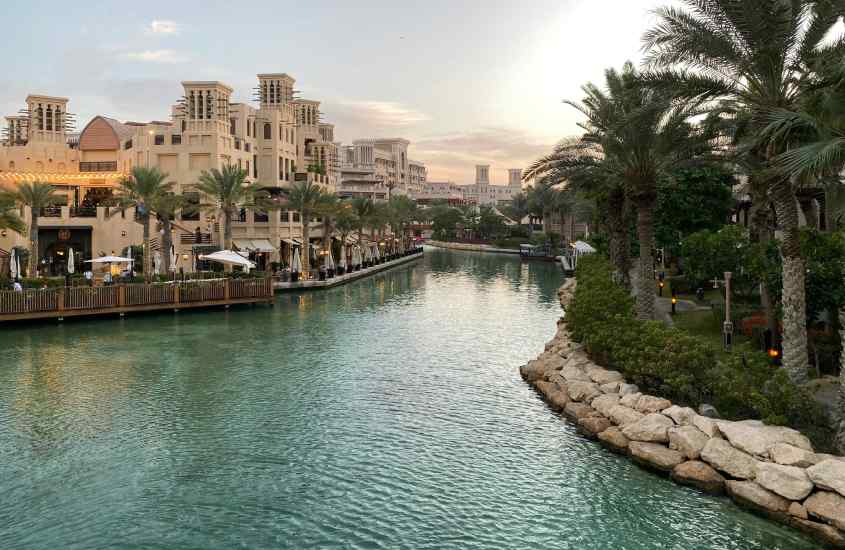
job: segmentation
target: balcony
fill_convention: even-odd
[[[70,210],[70,217],[75,218],[97,218],[97,207],[71,207]]]
[[[62,218],[62,206],[48,206],[50,207],[45,207],[41,209],[39,215],[46,218]]]
[[[79,162],[79,168],[80,172],[117,172],[117,161],[111,161],[109,162]]]

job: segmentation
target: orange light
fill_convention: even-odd
[[[672,304],[677,304],[677,298],[673,297],[672,298]]]
[[[778,357],[779,356],[779,352],[777,349],[773,348],[768,350],[768,355],[772,358],[774,359]]]
[[[664,287],[664,283],[661,281],[659,284],[660,288],[663,288]]]

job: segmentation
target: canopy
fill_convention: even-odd
[[[331,248],[330,248],[326,250],[325,261],[325,267],[328,271],[328,269],[333,269],[335,268],[335,264],[332,251],[331,252]]]
[[[10,265],[10,278],[15,281],[19,276],[19,268],[18,263],[16,257],[16,252],[13,248],[12,250],[9,263]]]
[[[176,264],[178,260],[178,258],[175,251],[175,245],[171,244],[170,253],[170,271],[176,272]]]
[[[586,253],[595,253],[596,249],[589,244],[583,241],[578,240],[570,245],[578,252],[583,254]]]
[[[346,246],[343,244],[341,244],[340,251],[340,256],[338,262],[338,267],[346,269],[345,268],[347,267],[346,256]]]
[[[252,242],[257,252],[271,253],[277,249],[271,244],[269,240],[263,239],[253,239]]]
[[[68,252],[67,269],[67,274],[72,274],[75,272],[75,268],[74,253],[72,248],[69,248]]]
[[[115,256],[103,256],[86,261],[86,263],[133,263],[134,260],[130,258]]]
[[[161,271],[162,259],[160,252],[156,251],[153,258],[153,272],[155,275],[159,275]]]
[[[242,256],[231,250],[222,250],[211,254],[198,256],[200,260],[211,261],[231,265],[237,265],[249,269],[255,267],[255,264],[244,258]]]

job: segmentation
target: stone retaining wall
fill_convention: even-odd
[[[517,249],[512,249],[498,248],[491,245],[472,244],[466,243],[446,242],[442,241],[430,240],[425,243],[431,246],[450,249],[467,251],[484,252],[510,254],[514,254],[518,255],[520,251]]]
[[[676,405],[660,397],[642,394],[636,386],[625,382],[623,374],[597,366],[571,337],[562,318],[556,334],[543,353],[520,369],[523,378],[537,389],[551,407],[561,411],[578,426],[579,431],[615,452],[628,456],[642,466],[670,477],[673,481],[716,495],[726,494],[737,503],[765,516],[803,531],[832,547],[845,549],[845,457],[815,453],[808,438],[794,429],[767,425],[755,420],[728,421],[702,416],[693,409]],[[571,278],[557,292],[564,308],[573,297],[576,281]]]

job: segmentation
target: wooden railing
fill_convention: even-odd
[[[0,321],[31,318],[58,317],[87,314],[130,311],[134,309],[148,310],[187,307],[194,307],[274,300],[274,294],[271,277],[256,279],[217,279],[149,284],[136,284],[98,287],[69,287],[35,290],[13,291],[0,291]]]

